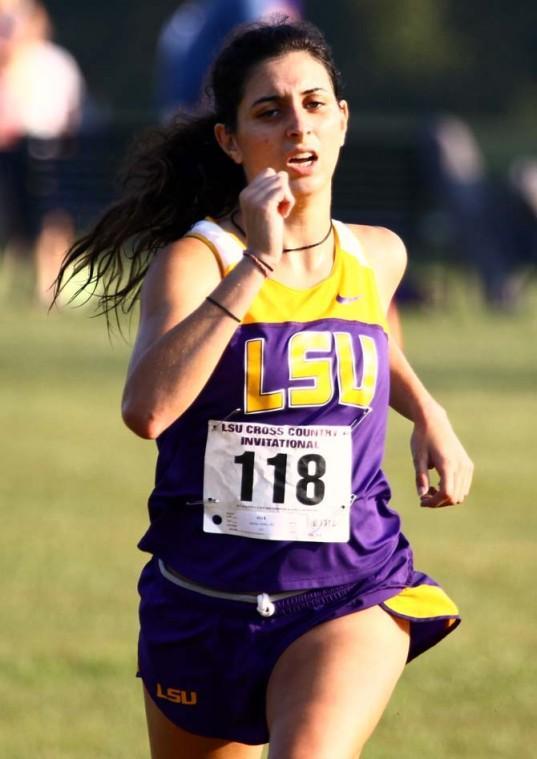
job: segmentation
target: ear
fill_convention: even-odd
[[[348,104],[346,100],[339,100],[338,105],[340,112],[342,135],[341,146],[345,145],[345,141],[347,130],[349,118],[349,111]]]
[[[237,164],[242,164],[242,153],[237,143],[234,133],[229,130],[223,123],[217,123],[214,128],[215,137],[219,145],[226,154]]]

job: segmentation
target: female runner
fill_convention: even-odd
[[[433,580],[413,568],[411,551],[389,502],[390,492],[381,467],[388,404],[414,423],[411,445],[421,506],[438,507],[462,502],[469,490],[473,467],[442,409],[421,384],[387,331],[386,312],[405,267],[405,250],[397,235],[385,229],[337,223],[330,218],[332,177],[347,128],[348,111],[332,56],[320,32],[309,24],[284,21],[242,28],[215,60],[211,81],[214,112],[175,124],[135,156],[125,197],[69,253],[62,271],[89,266],[88,284],[104,285],[103,308],[129,308],[141,291],[141,321],[123,396],[123,420],[136,435],[157,440],[159,452],[155,487],[149,502],[151,524],[139,546],[153,555],[141,575],[139,674],[143,681],[151,751],[154,759],[213,757],[236,759],[260,756],[260,744],[270,741],[270,757],[280,759],[357,757],[380,717],[406,662],[444,637],[459,622],[457,608]],[[427,470],[436,469],[440,481],[433,487]]]

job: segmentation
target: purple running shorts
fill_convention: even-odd
[[[318,624],[379,604],[390,614],[411,620],[410,660],[435,644],[456,627],[460,620],[457,609],[441,588],[425,575],[410,569],[407,584],[401,585],[400,568],[390,573],[389,569],[363,581],[305,592],[274,602],[274,615],[262,617],[253,603],[209,597],[179,586],[169,574],[163,575],[154,556],[143,569],[139,584],[140,597],[139,675],[158,708],[176,725],[198,735],[251,744],[268,743],[269,737],[265,714],[265,695],[270,674],[279,656],[297,638]]]

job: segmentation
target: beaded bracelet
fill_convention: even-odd
[[[254,260],[259,264],[266,270],[273,272],[274,270],[272,266],[263,260],[255,253],[249,249],[246,249],[243,253],[243,255],[247,256],[249,259]]]
[[[241,323],[241,320],[222,304],[211,297],[207,295],[206,300],[212,304],[217,307],[227,315],[238,323]]]

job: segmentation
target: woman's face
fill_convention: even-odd
[[[337,101],[329,74],[323,64],[306,52],[299,51],[266,60],[257,66],[247,80],[243,97],[238,110],[236,131],[230,133],[223,127],[217,128],[217,136],[221,145],[232,159],[243,166],[247,180],[250,181],[268,166],[276,171],[288,171],[291,189],[295,195],[306,195],[314,193],[330,184],[345,135],[348,118],[348,109],[345,101]]]

